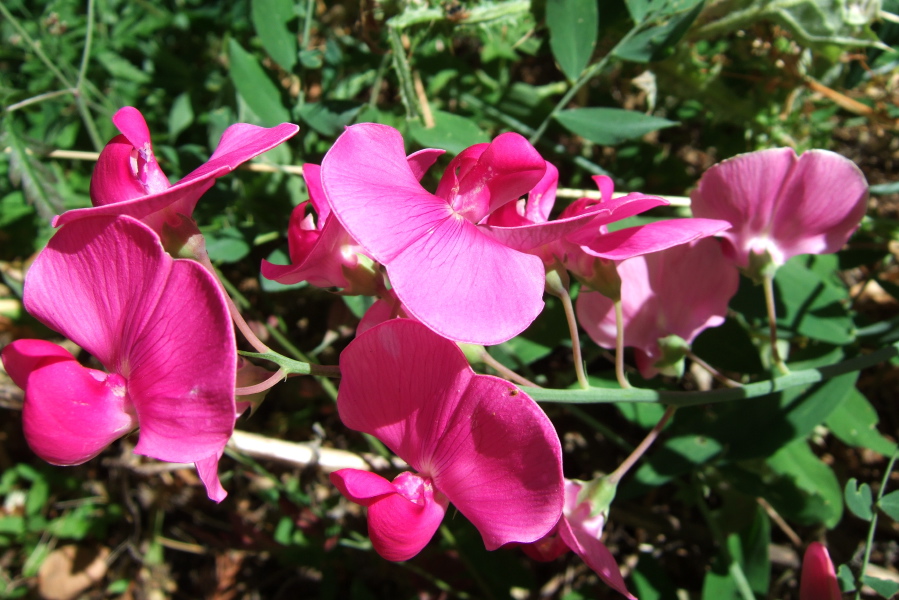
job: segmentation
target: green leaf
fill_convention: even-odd
[[[550,36],[550,45],[553,55],[561,70],[569,80],[576,80],[587,66],[593,53],[597,39],[599,23],[598,2],[594,0],[546,0],[546,22]]]
[[[667,2],[668,9],[661,14],[662,18],[667,19],[660,24],[637,34],[615,51],[615,55],[622,59],[637,62],[648,62],[664,59],[670,52],[671,48],[681,39],[703,8],[704,2],[700,0],[681,0]],[[645,5],[636,7],[638,11],[647,9]],[[631,10],[631,2],[627,6]],[[641,21],[645,15],[641,13]]]
[[[28,492],[25,507],[25,514],[30,517],[41,513],[46,506],[49,497],[50,489],[46,479],[38,479],[33,482]]]
[[[899,590],[899,582],[891,580],[881,579],[866,575],[864,575],[863,580],[864,583],[876,591],[881,597],[888,599],[893,597]]]
[[[870,186],[869,189],[870,193],[877,195],[885,195],[890,194],[899,193],[899,181],[892,182],[874,185]]]
[[[126,59],[115,53],[110,51],[104,51],[94,55],[98,62],[115,78],[142,84],[150,82],[152,78],[150,75],[139,68]]]
[[[205,233],[207,251],[211,260],[218,262],[231,263],[239,261],[248,255],[250,251],[250,245],[245,239],[241,231],[232,227],[221,229],[221,230]]]
[[[445,149],[449,154],[457,154],[469,146],[490,141],[489,136],[479,128],[475,121],[469,118],[438,110],[433,112],[434,127],[426,128],[418,122],[412,123],[409,130],[411,136],[416,142],[424,147]]]
[[[367,311],[375,302],[376,298],[371,296],[341,296],[344,302],[356,318],[361,319]]]
[[[169,142],[173,143],[179,134],[193,123],[194,119],[194,114],[188,92],[183,92],[174,100],[169,114],[168,125],[170,139]]]
[[[791,478],[798,489],[805,493],[809,500],[803,513],[799,519],[806,524],[819,522],[830,528],[834,528],[842,516],[843,508],[843,494],[833,470],[813,453],[804,439],[799,439],[780,450],[768,459],[768,464],[775,473]]]
[[[846,484],[844,491],[844,498],[848,509],[856,516],[866,521],[870,521],[874,517],[872,492],[868,484],[864,483],[859,486],[856,478],[851,478]]]
[[[240,96],[259,120],[262,125],[271,127],[281,123],[290,121],[290,114],[282,104],[280,91],[263,70],[254,56],[244,50],[240,44],[232,38],[229,42],[229,54],[231,70],[231,78]]]
[[[877,429],[879,419],[876,411],[862,393],[854,388],[849,395],[834,411],[825,421],[826,426],[840,440],[850,446],[866,448],[887,456],[891,456],[898,446],[882,435]]]
[[[878,507],[888,515],[895,521],[899,522],[899,490],[890,493],[882,497],[878,503]]]
[[[830,285],[817,274],[806,268],[803,262],[808,257],[798,257],[789,261],[778,270],[775,280],[778,299],[783,303],[778,307],[778,325],[805,336],[836,345],[844,345],[853,341],[853,323],[844,304],[848,301],[848,293],[845,288],[840,288]]]
[[[342,133],[344,127],[353,122],[362,107],[358,103],[347,101],[324,101],[326,102],[305,103],[298,111],[299,116],[314,130],[329,138],[335,138]]]
[[[287,28],[287,23],[296,17],[293,0],[252,0],[251,7],[251,17],[254,28],[266,52],[286,71],[291,72],[298,60],[297,45],[297,35]]]
[[[838,568],[837,575],[841,589],[843,593],[847,593],[855,591],[856,587],[855,577],[848,565],[844,564]]]
[[[646,134],[659,129],[678,125],[678,123],[666,119],[643,114],[639,112],[615,108],[579,108],[562,111],[556,115],[556,119],[567,129],[573,133],[598,144],[607,145],[614,145],[630,140],[639,138]]]

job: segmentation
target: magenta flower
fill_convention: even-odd
[[[372,259],[366,255],[364,250],[346,231],[339,221],[331,215],[331,209],[322,187],[319,165],[305,164],[302,171],[311,200],[297,206],[292,213],[288,230],[288,240],[291,265],[277,265],[264,260],[261,271],[264,277],[285,284],[290,284],[307,281],[314,286],[327,289],[334,289],[348,295],[379,295],[383,292],[380,273],[373,270]],[[419,180],[444,151],[438,150],[424,150],[407,157],[407,163]],[[317,226],[314,216],[305,212],[310,202],[319,218]]]
[[[800,583],[800,590],[799,594],[800,600],[841,600],[842,596],[834,566],[824,545],[818,542],[812,542],[808,547],[804,555]]]
[[[453,340],[482,344],[498,344],[522,332],[542,310],[545,270],[539,257],[526,253],[590,222],[594,214],[581,215],[570,221],[545,223],[522,228],[492,227],[486,223],[492,212],[534,189],[545,175],[546,163],[524,138],[514,133],[502,134],[491,143],[472,146],[453,159],[440,182],[435,196],[419,185],[420,173],[407,160],[400,132],[388,126],[367,123],[351,126],[341,135],[324,158],[321,171],[322,185],[335,216],[371,257],[385,266],[392,286],[408,314],[440,334]]]
[[[414,320],[396,319],[376,326],[353,341],[340,356],[342,379],[338,400],[339,415],[346,426],[376,436],[415,470],[398,475],[392,482],[370,472],[346,468],[331,474],[331,480],[347,498],[368,508],[369,535],[377,552],[387,560],[401,561],[413,557],[428,543],[440,524],[450,502],[477,527],[489,551],[511,542],[529,543],[541,538],[559,521],[563,503],[563,485],[560,442],[549,419],[528,396],[508,382],[495,377],[474,374],[458,347]]]
[[[62,227],[33,263],[25,278],[24,305],[32,315],[84,348],[104,366],[107,372],[82,367],[65,349],[43,340],[19,340],[3,348],[2,361],[12,380],[26,392],[23,413],[24,432],[29,445],[43,459],[58,465],[80,464],[92,458],[115,439],[140,426],[137,453],[168,462],[195,462],[211,499],[219,501],[225,497],[214,468],[234,428],[236,409],[234,394],[237,357],[231,321],[222,293],[211,275],[193,261],[172,259],[162,248],[155,233],[136,219],[103,217],[84,218]]]
[[[54,219],[53,226],[59,226],[87,216],[108,215],[127,215],[143,221],[160,234],[163,224],[177,214],[190,217],[198,200],[214,184],[215,179],[230,172],[242,163],[278,145],[295,134],[299,128],[295,124],[285,123],[272,128],[265,128],[242,123],[233,125],[225,130],[217,148],[209,160],[174,185],[170,183],[156,161],[152,148],[149,129],[141,113],[134,107],[123,107],[113,117],[113,121],[122,133],[111,140],[101,153],[91,180],[90,194],[93,207],[68,211]]]
[[[662,341],[674,335],[688,346],[704,329],[723,323],[729,301],[736,292],[739,284],[739,273],[721,251],[719,241],[712,239],[703,239],[696,242],[673,247],[666,250],[629,259],[617,264],[617,272],[621,280],[621,297],[624,326],[624,344],[635,349],[636,361],[642,375],[649,378],[661,371],[667,374],[676,374],[666,369],[683,358],[683,352],[675,356],[666,355]],[[582,291],[577,300],[578,320],[593,340],[602,347],[615,348],[616,326],[613,300],[598,292]]]
[[[607,507],[596,507],[589,497],[583,497],[583,492],[589,484],[582,481],[565,479],[565,503],[562,515],[556,527],[546,536],[534,543],[522,546],[526,554],[535,560],[546,561],[553,560],[569,549],[573,551],[608,585],[629,599],[635,600],[634,596],[628,591],[613,555],[601,541],[602,533],[605,524]]]
[[[742,154],[713,166],[705,172],[691,196],[695,216],[724,219],[734,226],[721,235],[728,241],[726,252],[741,268],[755,270],[770,264],[777,268],[795,255],[831,253],[840,249],[857,227],[865,213],[868,195],[868,187],[864,175],[854,163],[835,153],[822,150],[811,150],[798,157],[791,148],[778,148]]]

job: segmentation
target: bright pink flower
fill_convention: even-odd
[[[93,207],[69,211],[55,218],[52,225],[58,226],[89,216],[108,215],[127,215],[141,220],[160,233],[163,224],[174,215],[179,214],[190,217],[198,200],[214,183],[215,179],[230,172],[242,163],[278,145],[295,134],[299,128],[295,124],[285,123],[272,128],[265,128],[242,123],[233,125],[225,130],[217,148],[209,160],[173,186],[158,165],[151,145],[149,129],[141,113],[134,107],[123,107],[113,117],[113,121],[122,133],[111,140],[101,153],[92,178],[90,192]]]
[[[339,415],[346,426],[376,436],[414,469],[390,481],[372,473],[347,468],[331,474],[331,480],[348,499],[368,507],[369,531],[375,549],[385,558],[397,561],[412,558],[427,544],[438,527],[450,501],[478,528],[489,551],[511,542],[531,543],[547,533],[558,522],[564,501],[560,442],[550,421],[532,399],[511,384],[499,378],[474,374],[458,347],[412,319],[395,319],[377,326],[355,339],[340,357],[342,378],[338,400]]]
[[[727,252],[741,268],[762,267],[770,263],[775,267],[782,265],[793,256],[806,253],[817,254],[836,252],[844,245],[865,214],[869,188],[864,176],[854,163],[835,153],[822,150],[807,151],[798,157],[791,148],[778,148],[742,154],[713,166],[705,172],[691,196],[695,216],[724,219],[734,226],[722,235],[728,242]]]
[[[97,455],[110,442],[139,426],[137,453],[169,462],[196,462],[210,497],[218,501],[225,497],[214,468],[232,432],[236,415],[234,392],[237,357],[230,317],[221,290],[210,274],[194,261],[172,259],[162,248],[153,230],[129,217],[100,217],[81,219],[60,229],[33,263],[26,276],[24,294],[25,309],[48,326],[66,336],[95,357],[108,372],[84,368],[66,350],[43,340],[18,340],[3,349],[2,360],[13,381],[25,391],[23,418],[26,439],[35,452],[50,463],[61,465],[81,464]]]
[[[813,542],[808,546],[803,559],[800,586],[800,600],[841,600],[842,596],[833,563],[825,546],[818,542]]]
[[[352,125],[341,135],[324,158],[321,173],[323,187],[334,214],[371,257],[386,267],[393,288],[409,315],[452,340],[491,345],[510,339],[526,328],[543,309],[544,263],[536,256],[525,253],[589,223],[592,213],[562,223],[554,222],[521,227],[493,227],[486,223],[491,213],[537,187],[546,172],[546,163],[526,140],[515,133],[502,134],[491,143],[472,146],[453,159],[440,182],[435,196],[419,185],[420,173],[409,165],[400,133],[391,127],[374,124]]]
[[[624,326],[624,344],[635,349],[637,364],[643,377],[652,377],[666,365],[661,340],[673,335],[690,344],[700,332],[709,327],[715,327],[723,323],[729,301],[736,292],[739,284],[739,273],[723,254],[718,241],[713,239],[702,240],[626,260],[616,265],[621,281],[621,296]],[[616,328],[613,301],[600,293],[582,291],[577,300],[578,320],[593,340],[604,348],[615,348]]]
[[[277,265],[264,260],[262,264],[262,276],[287,285],[307,280],[313,286],[328,289],[334,289],[348,295],[379,295],[381,274],[373,271],[370,257],[366,256],[364,250],[347,232],[339,221],[331,215],[331,209],[322,187],[319,164],[304,164],[303,174],[311,200],[297,206],[292,213],[288,230],[289,253],[292,265]],[[407,163],[419,180],[444,151],[438,150],[424,150],[407,157]],[[312,214],[305,214],[310,201],[318,217],[318,226]]]
[[[629,599],[636,599],[627,589],[614,557],[601,541],[602,533],[606,518],[607,507],[595,507],[591,499],[582,497],[582,492],[586,486],[585,482],[565,479],[565,503],[562,516],[556,528],[543,538],[532,544],[521,546],[527,555],[536,560],[547,561],[553,560],[569,549],[573,550],[605,583]]]

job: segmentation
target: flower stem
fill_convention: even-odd
[[[570,293],[570,281],[566,269],[557,261],[554,266],[547,270],[545,288],[547,292],[560,299],[562,303],[572,342],[572,354],[577,380],[582,389],[589,390],[590,386],[585,369],[580,345],[577,321]]]
[[[235,388],[235,395],[253,395],[269,389],[285,378],[285,372],[280,368],[263,382],[251,386]]]
[[[893,453],[885,470],[877,496],[872,518],[870,522],[866,540],[865,550],[858,574],[856,578],[856,591],[855,600],[860,600],[862,590],[864,582],[864,575],[869,563],[878,519],[878,516],[876,508],[883,497],[892,472],[896,462],[899,457],[899,449]]]
[[[742,384],[734,380],[727,377],[715,368],[698,356],[691,350],[687,350],[687,356],[693,361],[713,376],[714,378],[727,387],[732,388],[737,388],[742,387]]]
[[[657,423],[641,442],[621,464],[615,471],[606,478],[609,483],[616,484],[622,479],[633,466],[645,453],[658,437],[660,433],[669,421],[678,407],[669,405],[660,419]]]
[[[480,358],[485,364],[493,369],[502,376],[507,379],[515,382],[521,385],[529,387],[540,387],[540,386],[502,364],[484,349],[480,354]]]
[[[633,387],[627,379],[624,368],[624,327],[622,301],[619,299],[614,302],[616,326],[616,340],[615,367],[616,377],[620,386],[624,389],[630,389]]]
[[[769,323],[769,331],[772,360],[776,369],[783,375],[789,374],[789,370],[780,355],[777,345],[776,307],[775,306],[773,284],[773,274],[763,274],[762,280]]]

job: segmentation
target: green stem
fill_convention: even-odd
[[[864,575],[870,560],[875,532],[879,513],[875,510],[869,525],[869,529],[867,535],[864,555],[856,581],[856,591],[855,600],[860,600],[861,596],[861,591],[864,584]],[[875,505],[879,504],[884,495],[890,477],[897,459],[899,459],[899,449],[892,456],[885,470],[878,493]]]
[[[283,374],[288,374],[311,375],[325,377],[336,378],[340,377],[340,370],[338,366],[334,365],[322,365],[294,360],[273,351],[256,353],[254,352],[239,351],[240,355],[269,361],[273,362],[279,366]]]
[[[624,389],[634,389],[627,379],[624,368],[624,333],[623,310],[622,303],[619,297],[614,303],[616,326],[616,341],[615,364],[616,377],[620,386]]]
[[[399,86],[401,99],[406,109],[407,119],[411,120],[419,118],[421,111],[418,105],[413,83],[412,79],[411,68],[407,59],[398,28],[393,26],[388,25],[388,37],[393,57],[393,65],[399,81]]]
[[[641,388],[620,389],[600,388],[591,388],[587,390],[565,390],[542,388],[528,388],[527,393],[537,402],[551,402],[579,404],[623,402],[639,402],[660,403],[682,407],[696,405],[726,402],[759,397],[801,386],[809,386],[848,373],[867,368],[899,356],[899,342],[893,344],[870,353],[826,366],[791,372],[787,375],[744,385],[738,388],[717,389],[708,391],[689,391],[656,390]]]
[[[661,432],[670,420],[677,408],[676,406],[668,406],[659,421],[640,443],[612,474],[605,479],[611,484],[617,484],[627,473],[633,466],[645,453],[658,437]]]
[[[85,43],[83,51],[76,84],[76,104],[90,138],[96,150],[101,151],[104,146],[95,122],[87,104],[85,100],[83,87],[86,80],[86,75],[87,67],[89,63],[93,38],[94,20],[94,0],[88,0],[87,5],[87,19],[85,39]]]
[[[780,355],[777,345],[777,339],[776,310],[774,297],[773,282],[773,274],[766,273],[762,276],[762,280],[769,323],[769,331],[772,360],[776,369],[784,376],[790,372]]]

